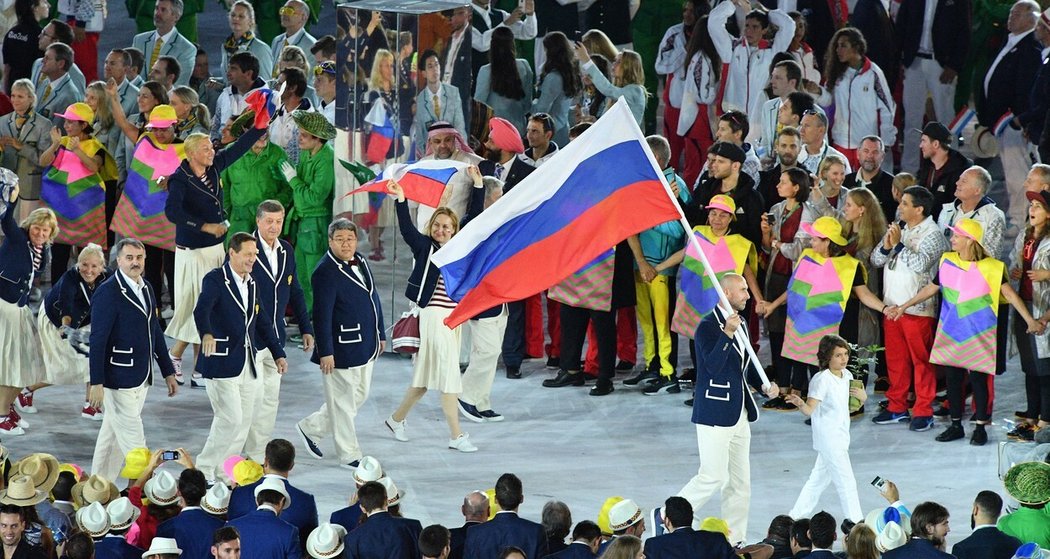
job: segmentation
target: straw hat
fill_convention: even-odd
[[[134,448],[125,456],[125,464],[119,476],[129,480],[138,479],[146,467],[151,457],[150,452],[148,448]]]
[[[355,482],[359,487],[365,483],[372,481],[379,481],[383,476],[381,464],[376,458],[369,456],[364,456],[360,461],[358,466],[354,472],[353,477]]]
[[[171,473],[162,470],[155,473],[145,484],[143,488],[143,492],[146,498],[152,503],[161,506],[165,506],[175,504],[178,500],[178,492],[177,481]]]
[[[326,522],[317,527],[309,534],[306,545],[306,549],[310,556],[316,559],[329,559],[342,553],[344,546],[344,542],[347,532],[341,525],[328,523]]]
[[[827,239],[839,246],[847,246],[847,241],[842,234],[842,226],[838,219],[828,216],[817,218],[812,224],[806,223],[801,223],[801,228],[810,236],[823,239]]]
[[[171,538],[155,537],[150,544],[150,548],[141,555],[142,559],[145,559],[152,556],[163,555],[172,555],[181,556],[182,551],[178,546],[176,540]]]
[[[117,531],[128,529],[137,520],[141,513],[137,506],[136,508],[127,497],[119,497],[106,506],[106,511],[109,517],[110,530]]]
[[[52,490],[57,481],[60,470],[60,464],[54,456],[44,453],[34,453],[23,458],[13,465],[10,475],[11,479],[23,475],[30,477],[35,488],[42,491],[46,494]]]
[[[290,507],[291,503],[291,498],[282,480],[276,477],[266,477],[260,484],[255,487],[254,494],[255,498],[257,499],[260,493],[265,490],[270,490],[275,491],[283,495],[285,499],[284,506],[286,508]]]
[[[975,129],[971,143],[971,148],[975,157],[980,159],[997,157],[999,153],[999,143],[991,129],[978,125]]]
[[[82,507],[94,502],[99,502],[105,505],[118,498],[120,494],[116,486],[110,481],[94,473],[86,480],[75,484],[71,490],[72,497],[73,501],[78,507]]]
[[[228,512],[231,493],[228,487],[223,483],[217,482],[206,493],[200,504],[201,508],[212,515],[223,515]]]
[[[95,502],[76,511],[75,519],[80,529],[94,539],[100,538],[109,532],[109,516],[105,508],[101,503]]]
[[[609,524],[614,533],[625,529],[641,521],[643,517],[641,510],[637,504],[632,500],[628,499],[624,499],[613,505],[609,512]]]
[[[878,535],[876,541],[876,546],[880,552],[884,553],[902,546],[907,543],[908,537],[901,525],[894,521],[886,522],[886,524]]]
[[[35,488],[33,479],[26,475],[22,475],[11,480],[7,488],[0,490],[0,503],[11,505],[24,506],[32,506],[42,501],[46,498],[46,494],[42,491]]]
[[[404,491],[399,491],[397,487],[389,477],[384,477],[379,480],[386,490],[387,498],[387,506],[391,507],[399,504],[404,495]]]
[[[291,115],[298,127],[304,131],[318,138],[325,140],[333,140],[336,136],[336,132],[335,128],[322,113],[311,111],[305,111],[296,109]]]
[[[1005,488],[1009,495],[1023,505],[1031,505],[1036,506],[1050,502],[1050,464],[1043,462],[1022,462],[1010,467],[1003,480]]]

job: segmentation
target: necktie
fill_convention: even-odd
[[[151,54],[149,69],[147,69],[147,73],[153,66],[156,62],[160,54],[161,49],[163,45],[163,40],[158,34],[155,44],[154,48]]]
[[[289,43],[286,36],[283,42],[277,58],[278,62],[280,59],[280,57],[283,53],[285,48],[289,46]],[[272,72],[272,78],[277,78],[279,74],[278,68],[279,64],[275,61],[275,63]]]
[[[52,87],[50,83],[49,82],[45,89],[41,100],[41,104],[45,104],[52,92]]]
[[[439,99],[437,94],[433,94],[433,100],[434,114],[436,119],[440,120],[441,116],[441,109]]]
[[[503,179],[504,166],[501,164],[497,163],[496,165],[495,163],[495,177],[501,180]]]

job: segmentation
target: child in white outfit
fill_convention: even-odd
[[[852,374],[846,369],[850,352],[848,343],[840,337],[829,334],[821,339],[818,351],[818,361],[822,369],[810,381],[807,401],[803,401],[798,395],[790,395],[785,398],[803,413],[812,418],[813,446],[818,455],[811,474],[789,514],[793,518],[806,518],[816,509],[820,496],[830,483],[834,483],[845,516],[856,523],[863,519],[855,480],[848,452],[850,440],[849,397],[853,396],[863,403],[866,399],[866,394],[862,388],[850,388]]]

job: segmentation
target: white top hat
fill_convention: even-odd
[[[610,526],[614,532],[623,530],[633,525],[642,520],[642,514],[641,510],[633,500],[625,499],[615,504],[610,510],[609,515]]]
[[[164,506],[174,504],[178,501],[178,493],[177,482],[174,476],[170,473],[166,471],[158,471],[144,485],[143,492],[149,501],[157,505]]]
[[[109,503],[106,507],[106,511],[109,517],[109,521],[110,529],[115,531],[130,528],[140,515],[140,510],[132,504],[130,500],[126,497],[120,497]]]
[[[877,536],[876,545],[880,552],[884,553],[902,546],[907,543],[908,538],[903,529],[896,521],[891,521],[886,523],[883,529]]]
[[[155,537],[152,541],[149,549],[142,554],[142,559],[152,556],[159,555],[172,555],[181,556],[182,550],[177,545],[176,540],[171,538]]]
[[[201,508],[207,512],[214,515],[219,515],[226,514],[228,511],[231,493],[228,487],[223,483],[215,483],[207,492],[201,501]]]
[[[337,556],[344,550],[344,542],[347,532],[341,525],[328,523],[326,522],[319,526],[310,533],[307,540],[306,549],[310,556],[316,559],[329,559]]]
[[[284,507],[286,508],[291,505],[291,498],[282,479],[277,477],[264,477],[261,483],[257,485],[254,491],[254,496],[257,499],[261,491],[268,490],[276,491],[284,496],[285,500]]]
[[[358,466],[353,474],[354,480],[358,486],[371,481],[379,481],[383,476],[381,464],[376,458],[369,456],[365,456],[360,461]]]
[[[387,507],[398,505],[404,494],[403,492],[399,491],[397,487],[389,477],[384,477],[379,480],[386,490],[387,498]]]
[[[110,525],[109,516],[104,506],[98,502],[94,502],[87,506],[80,508],[76,513],[76,521],[81,530],[94,539],[100,538],[108,533]]]

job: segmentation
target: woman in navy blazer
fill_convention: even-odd
[[[43,377],[43,362],[33,326],[33,315],[27,304],[34,277],[48,265],[51,243],[58,234],[57,218],[49,208],[36,209],[18,226],[15,221],[14,208],[20,188],[16,185],[11,191],[4,214],[0,221],[5,238],[0,248],[0,413],[10,410],[0,422],[0,435],[16,435],[24,433],[18,425],[19,418],[12,405],[21,388],[40,381]]]
[[[441,391],[441,404],[450,433],[449,448],[472,453],[478,449],[469,441],[469,435],[460,429],[458,413],[458,401],[462,388],[459,360],[460,328],[448,329],[442,321],[450,315],[456,304],[448,295],[439,269],[431,261],[432,254],[438,250],[458,232],[459,220],[454,211],[446,207],[437,208],[427,224],[428,235],[421,234],[416,228],[409,212],[403,189],[396,181],[391,181],[387,191],[397,199],[396,208],[401,234],[414,255],[414,265],[406,289],[406,295],[419,309],[420,348],[414,360],[413,379],[399,407],[385,422],[398,441],[408,441],[405,424],[408,413],[430,388]],[[472,165],[468,170],[476,185],[481,183],[480,169]]]
[[[75,331],[90,324],[91,301],[96,290],[107,277],[105,266],[105,256],[100,246],[91,243],[79,253],[76,267],[66,271],[47,294],[38,314],[39,345],[41,349],[46,375],[44,381],[27,387],[19,394],[16,404],[21,412],[36,413],[34,405],[34,392],[50,385],[85,384],[85,404],[81,411],[82,417],[97,421],[102,421],[102,410],[89,405],[87,392],[89,385],[88,358],[86,354],[74,348],[69,339]]]

